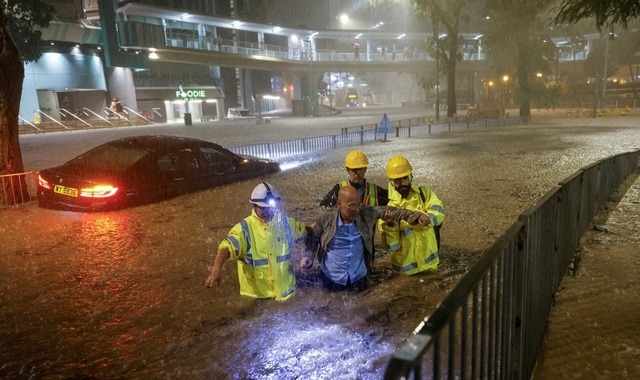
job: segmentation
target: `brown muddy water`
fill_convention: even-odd
[[[640,148],[640,132],[635,123],[616,128],[602,119],[575,127],[576,121],[510,127],[481,132],[445,133],[424,138],[400,139],[362,146],[371,160],[367,178],[385,187],[384,164],[394,154],[406,155],[414,166],[415,183],[430,186],[444,202],[446,217],[442,231],[441,265],[438,272],[407,277],[393,275],[386,253],[379,247],[370,288],[363,294],[329,293],[318,286],[314,273],[299,273],[299,288],[293,298],[285,302],[246,299],[239,295],[235,264],[224,265],[221,287],[209,289],[202,284],[209,273],[217,245],[231,227],[250,212],[249,195],[257,181],[248,181],[150,205],[113,212],[87,214],[39,209],[35,204],[0,211],[0,378],[304,378],[358,379],[381,378],[388,358],[413,328],[429,313],[490,244],[515,221],[520,212],[530,206],[551,187],[580,168],[599,159]],[[284,211],[302,221],[310,222],[323,211],[316,206],[324,194],[346,176],[342,163],[349,147],[299,158],[302,165],[266,178],[284,198]]]

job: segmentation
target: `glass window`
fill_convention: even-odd
[[[87,152],[70,162],[74,165],[86,166],[101,170],[110,171],[123,171],[130,167],[147,155],[149,151],[144,149],[129,147],[124,147],[112,145],[103,145]]]
[[[158,168],[162,171],[189,170],[197,169],[200,166],[198,161],[195,156],[194,152],[191,149],[188,148],[169,153],[162,156],[158,158],[157,162]]]
[[[203,165],[210,167],[224,165],[228,165],[232,163],[232,156],[225,152],[219,150],[212,147],[206,146],[208,147],[201,147],[200,150],[204,159]]]

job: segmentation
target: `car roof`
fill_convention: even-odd
[[[211,144],[219,146],[218,144],[213,143],[202,140],[177,136],[159,135],[145,135],[141,136],[135,136],[127,137],[106,143],[121,146],[135,147],[148,150],[152,150],[177,148],[195,144]]]

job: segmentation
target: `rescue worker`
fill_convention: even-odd
[[[345,166],[350,179],[342,181],[334,186],[327,194],[320,203],[320,207],[331,208],[337,203],[338,193],[341,187],[352,186],[359,192],[360,196],[361,202],[370,206],[387,205],[388,197],[387,190],[366,181],[365,176],[368,166],[368,160],[366,155],[362,152],[358,150],[353,150],[345,157]]]
[[[384,206],[371,206],[361,203],[358,191],[353,186],[346,186],[339,189],[337,207],[321,215],[313,226],[313,237],[320,241],[317,253],[318,260],[320,264],[320,277],[325,287],[330,290],[335,291],[345,290],[353,292],[359,292],[365,290],[367,286],[367,274],[371,268],[373,244],[372,240],[376,219],[381,218],[389,222],[418,223],[424,225],[431,223],[429,217],[424,213],[407,210],[396,209]],[[313,257],[302,257],[301,262],[301,268],[310,268],[313,262]]]
[[[436,270],[439,262],[439,229],[445,216],[442,202],[428,186],[418,186],[413,184],[412,168],[409,162],[405,157],[396,155],[392,157],[387,164],[387,175],[389,179],[389,206],[426,213],[429,217],[430,221],[427,226],[417,225],[411,225],[403,221],[399,223],[379,221],[379,228],[383,242],[387,245],[391,254],[391,260],[394,271],[405,275],[409,275],[428,270]]]
[[[241,295],[257,298],[273,298],[277,300],[286,300],[293,294],[296,287],[296,282],[291,262],[291,248],[293,244],[304,240],[307,235],[307,231],[304,224],[282,214],[277,209],[280,198],[275,188],[267,182],[262,182],[253,189],[250,201],[254,206],[251,215],[232,227],[227,236],[219,245],[218,250],[211,273],[205,281],[206,287],[211,287],[215,283],[219,286],[222,266],[229,259],[237,261],[239,282]]]

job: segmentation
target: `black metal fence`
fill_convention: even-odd
[[[351,132],[342,134],[316,137],[293,140],[281,141],[249,145],[229,148],[233,153],[272,159],[323,150],[347,146],[360,145],[370,142],[382,137],[376,130],[364,130],[357,132]]]
[[[27,203],[36,199],[36,181],[33,172],[25,172],[23,173],[10,174],[4,175],[0,175],[0,206],[5,205],[14,205]]]
[[[543,196],[535,206],[525,211],[499,240],[493,244],[429,316],[423,320],[395,353],[390,361],[385,374],[386,379],[426,378],[471,379],[481,378],[512,379],[529,379],[533,371],[555,294],[583,234],[599,210],[618,186],[629,176],[638,170],[640,154],[639,150],[604,159],[584,168],[562,181]]]

